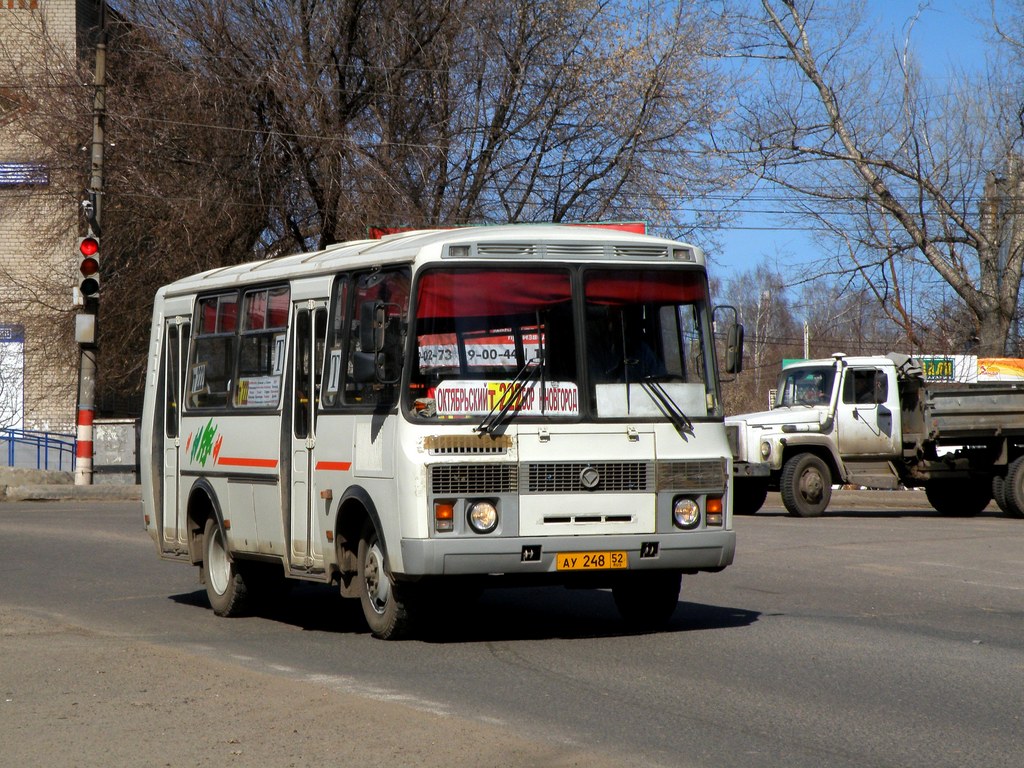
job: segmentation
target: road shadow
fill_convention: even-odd
[[[421,614],[413,640],[429,643],[452,644],[509,641],[611,638],[746,627],[757,621],[761,613],[750,610],[681,600],[666,626],[648,630],[629,625],[619,615],[609,590],[569,589],[557,586],[485,589],[478,599],[452,599]],[[369,634],[358,600],[341,598],[336,589],[324,585],[300,584],[282,598],[265,601],[249,614],[249,618],[275,621],[307,631],[335,634]],[[202,589],[169,597],[177,603],[212,612]]]
[[[808,520],[834,518],[865,519],[906,519],[916,518],[942,520],[998,519],[1013,523],[1014,519],[1005,515],[997,508],[987,509],[976,515],[970,516],[961,516],[943,515],[932,509],[881,508],[871,509],[859,509],[848,507],[838,507],[834,509],[830,507],[819,518],[807,518]],[[776,518],[785,518],[797,521],[804,519],[790,514],[784,510],[775,510],[769,509],[757,511],[756,515],[743,517]]]

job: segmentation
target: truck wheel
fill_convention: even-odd
[[[1009,465],[1003,486],[1002,495],[1005,503],[999,503],[1000,496],[994,493],[995,498],[1001,509],[1007,516],[1018,518],[1024,518],[1024,456],[1017,458]],[[993,490],[995,490],[995,481],[993,481]]]
[[[401,590],[390,580],[385,554],[375,527],[369,522],[360,539],[358,549],[358,567],[357,584],[364,617],[373,635],[381,639],[401,639],[411,632],[412,618],[407,601],[402,599]]]
[[[926,496],[930,504],[942,515],[954,517],[966,517],[978,515],[992,499],[992,485],[990,480],[968,479],[970,480],[937,480],[927,483],[925,487]],[[1008,489],[1005,493],[1009,501],[1010,496]]]
[[[207,519],[204,529],[202,575],[209,601],[214,613],[220,616],[229,617],[241,615],[244,611],[248,602],[249,594],[248,588],[242,573],[235,562],[231,559],[219,525],[213,517]]]
[[[681,573],[677,571],[639,571],[626,574],[612,587],[613,599],[620,614],[627,623],[642,629],[657,629],[666,625],[678,605],[681,583]]]
[[[992,496],[998,507],[1008,516],[1014,516],[1009,506],[1010,502],[1006,494],[1007,489],[1006,478],[1000,475],[995,475],[992,479]]]
[[[764,505],[768,491],[767,482],[763,480],[735,479],[733,493],[733,513],[739,515],[753,515]]]
[[[780,489],[784,505],[791,516],[810,517],[820,516],[827,507],[831,497],[831,473],[826,463],[816,455],[809,453],[800,453],[788,459],[784,465],[780,483]]]

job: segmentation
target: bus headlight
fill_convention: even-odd
[[[700,510],[699,506],[693,499],[686,497],[679,497],[674,500],[673,505],[673,521],[676,526],[683,529],[693,529],[700,523]]]
[[[469,507],[467,514],[467,519],[472,530],[477,533],[482,534],[490,533],[497,527],[498,519],[498,513],[495,505],[488,501],[473,502]]]

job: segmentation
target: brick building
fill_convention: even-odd
[[[53,127],[70,114],[86,115],[91,100],[84,74],[91,66],[99,0],[0,0],[0,426],[50,431],[74,432],[78,353],[73,337],[72,287],[77,283],[76,245],[81,226],[78,208],[89,164],[88,152],[54,152],[53,136],[68,134]],[[52,104],[77,103],[77,110],[59,111]]]

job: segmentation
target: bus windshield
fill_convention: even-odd
[[[708,403],[717,399],[713,376],[712,341],[707,320],[706,287],[702,275],[693,270],[621,269],[587,269],[584,280],[589,395],[598,418],[653,417],[666,416],[673,419],[681,412],[685,418],[708,416]]]
[[[460,269],[456,270],[433,269],[421,275],[418,286],[415,328],[416,349],[411,380],[415,414],[421,417],[480,417],[503,405],[503,398],[516,393],[515,411],[521,414],[576,417],[579,410],[571,282],[569,270]],[[543,387],[513,388],[512,383],[527,365],[543,371]]]
[[[687,418],[708,416],[709,394],[715,394],[704,274],[676,269],[596,268],[581,270],[581,281],[574,281],[570,269],[471,268],[433,268],[420,274],[413,328],[414,348],[410,380],[411,412],[418,418],[480,418],[507,405],[514,416],[572,419],[677,418],[680,410]],[[582,296],[574,295],[573,283],[582,284]]]

